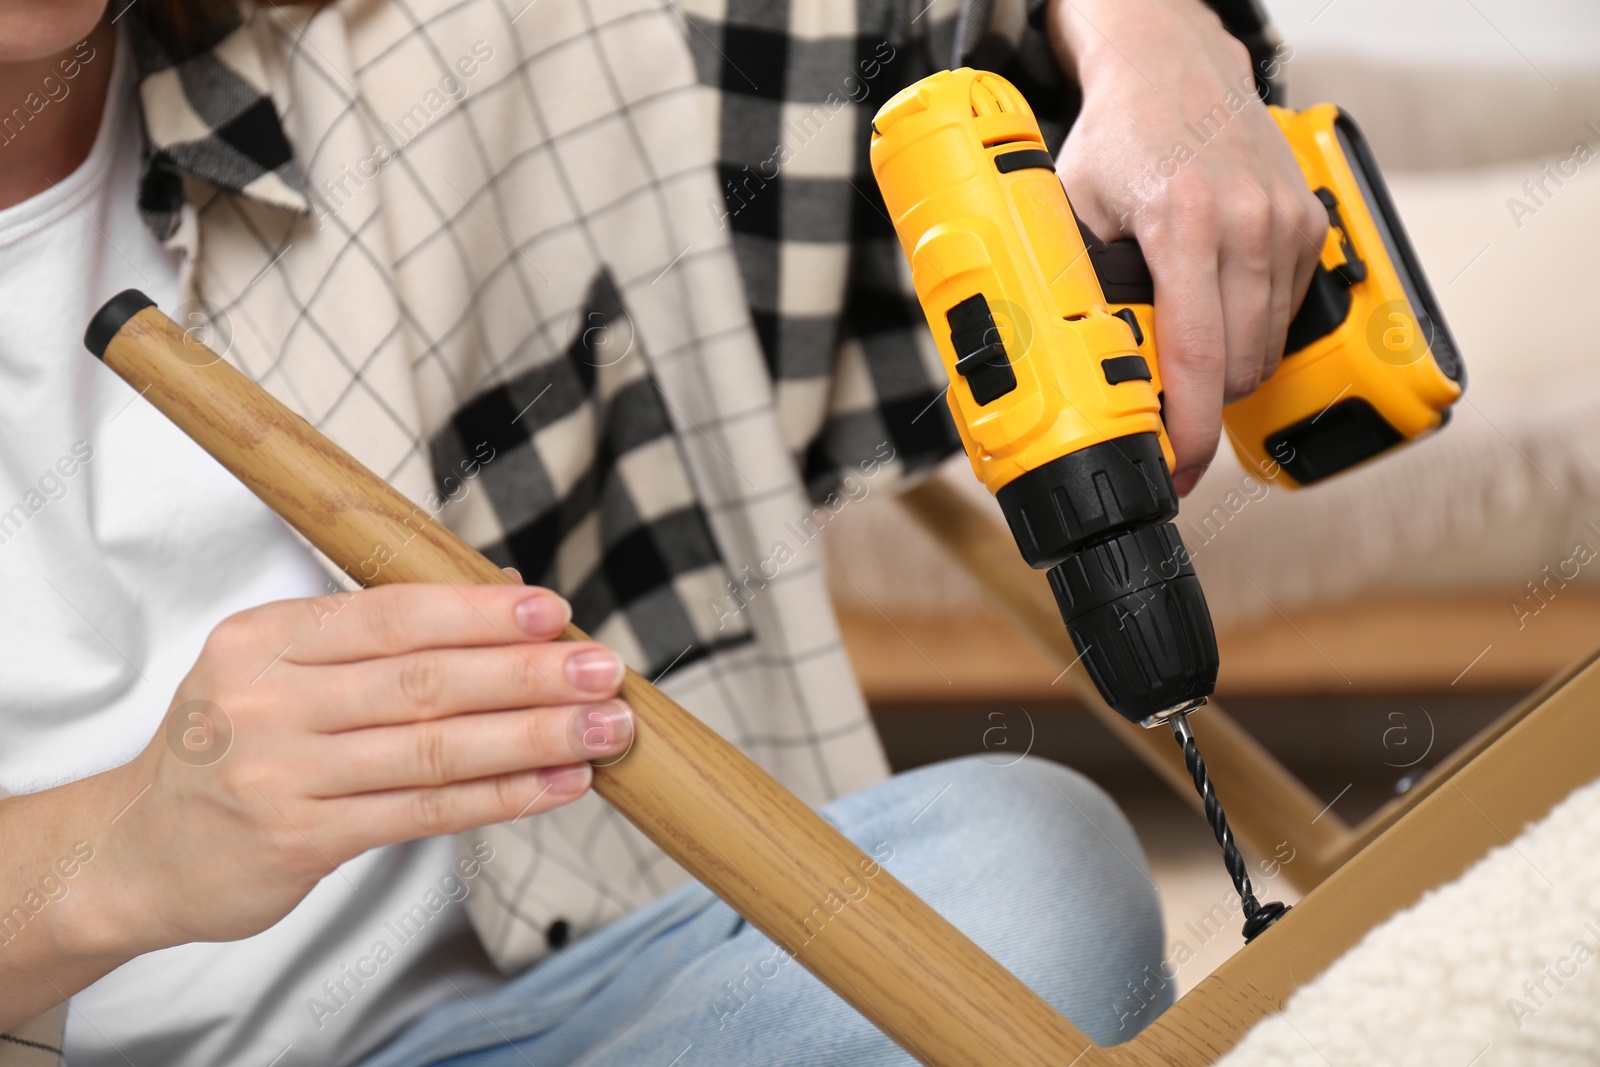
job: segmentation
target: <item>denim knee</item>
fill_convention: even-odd
[[[1148,865],[1130,824],[1112,799],[1089,778],[1063,765],[1035,757],[996,759],[989,756],[970,756],[924,766],[830,806],[825,812],[848,835],[870,823],[895,822],[911,808],[909,825],[927,831],[936,827],[951,840],[973,837],[973,844],[990,846],[996,826],[1006,827],[1006,837],[1016,835],[1020,844],[1040,830],[1052,830],[1048,836],[1081,839],[1099,849],[1110,847],[1140,876],[1148,879]]]
[[[1101,789],[1079,773],[1043,759],[998,760],[991,754],[930,765],[901,775],[826,809],[853,840],[1100,1043],[1124,1041],[1164,1008],[1172,990],[1157,990],[1139,1000],[1140,1010],[1130,1013],[1128,989],[1145,981],[1161,963],[1163,934],[1159,899],[1142,850],[1126,818]]]

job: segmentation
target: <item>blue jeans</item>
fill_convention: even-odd
[[[1029,758],[1005,767],[972,758],[919,768],[824,807],[825,817],[1100,1044],[1124,1042],[1170,1002],[1170,984],[1146,994],[1151,973],[1159,973],[1163,936],[1158,899],[1141,849],[1126,820],[1108,797],[1087,779],[1059,765]],[[364,1067],[555,1067],[606,1067],[798,1064],[845,1067],[912,1064],[908,1055],[703,887],[692,883],[566,948],[492,993],[435,1008],[360,1065]],[[1150,1005],[1133,1017],[1127,1007],[1148,1000]]]

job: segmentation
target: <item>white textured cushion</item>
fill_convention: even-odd
[[[1547,817],[1480,861],[1462,876],[1376,928],[1323,974],[1291,997],[1283,1012],[1261,1021],[1217,1067],[1317,1067],[1382,1064],[1386,1067],[1575,1067],[1600,1064],[1600,782],[1575,791]]]

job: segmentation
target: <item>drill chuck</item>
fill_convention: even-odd
[[[1219,662],[1212,620],[1200,585],[1174,524],[1164,523],[1127,531],[1089,545],[1049,571],[1048,578],[1069,633],[1093,682],[1112,709],[1138,724],[1158,717],[1165,711],[1208,698],[1215,688]]]
[[[1112,439],[1071,452],[1024,474],[995,494],[1022,553],[1031,566],[1048,569],[1048,578],[1064,620],[1090,676],[1110,706],[1138,723],[1212,694],[1218,670],[1218,655],[1209,610],[1186,550],[1172,522],[1179,505],[1156,433],[1140,433]]]

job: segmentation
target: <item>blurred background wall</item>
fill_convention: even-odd
[[[1292,103],[1298,106],[1322,100],[1336,101],[1355,114],[1376,144],[1384,167],[1400,170],[1439,169],[1535,156],[1570,147],[1588,120],[1600,120],[1600,4],[1574,0],[1269,0],[1265,4],[1279,33],[1295,50],[1287,80]]]

